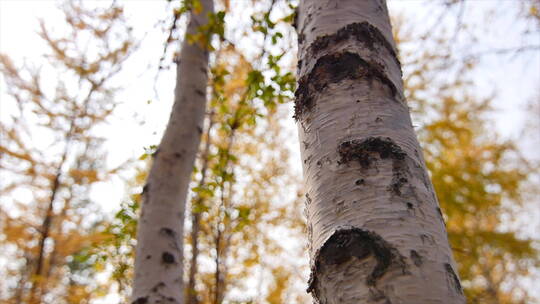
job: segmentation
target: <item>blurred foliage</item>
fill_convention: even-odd
[[[275,2],[253,1],[264,5],[251,13],[252,28],[220,29],[220,33],[235,31],[245,37],[251,37],[261,32],[263,43],[255,55],[246,55],[255,48],[243,48],[241,43],[222,35],[214,41],[210,88],[211,95],[201,156],[197,161],[192,190],[191,219],[185,241],[187,254],[190,262],[186,287],[187,303],[220,303],[224,301],[233,303],[262,302],[270,283],[267,278],[275,272],[277,266],[268,261],[286,253],[280,239],[276,238],[275,231],[286,228],[286,235],[299,237],[302,228],[297,191],[298,179],[286,171],[289,165],[288,150],[281,145],[286,139],[282,122],[287,112],[279,105],[289,100],[293,94],[295,81],[290,68],[282,69],[280,61],[287,50],[277,45],[283,37],[269,17],[274,7]],[[273,298],[286,301],[287,284],[282,283],[295,274],[292,267],[283,268],[281,276],[276,278]],[[225,9],[220,17],[224,21],[234,10],[235,4],[223,3]],[[253,294],[251,282],[258,281],[258,294]],[[262,23],[272,25],[267,27],[256,26]],[[270,51],[270,45],[275,47]]]
[[[414,123],[418,126],[417,132],[424,150],[425,160],[447,225],[447,229],[468,303],[529,303],[530,299],[527,286],[520,280],[531,275],[540,265],[539,253],[535,246],[537,240],[529,239],[514,227],[514,219],[527,208],[532,208],[534,204],[526,205],[524,199],[532,190],[529,182],[537,167],[520,154],[517,141],[500,138],[491,119],[493,94],[478,92],[474,82],[476,60],[458,58],[452,51],[452,42],[444,31],[424,35],[406,26],[403,19],[397,18],[394,22],[395,36],[401,51],[406,95],[413,112]],[[412,48],[408,45],[418,45],[419,41],[428,47],[420,50]]]
[[[224,9],[215,14],[215,21],[187,39],[192,43],[204,43],[212,50],[211,61],[210,99],[206,117],[200,153],[194,169],[190,205],[184,242],[186,273],[186,303],[258,303],[267,298],[270,303],[290,302],[291,297],[308,299],[302,291],[299,296],[294,289],[303,290],[302,270],[291,262],[275,264],[274,259],[293,260],[302,255],[302,246],[295,246],[295,255],[283,241],[300,239],[303,225],[300,209],[299,178],[288,171],[290,164],[288,148],[283,145],[289,138],[284,121],[289,112],[284,104],[292,98],[296,80],[292,73],[293,62],[284,66],[286,49],[281,45],[284,37],[275,26],[284,21],[280,18],[273,24],[269,16],[275,5],[263,6],[252,14],[252,27],[234,31],[245,31],[244,36],[262,33],[264,43],[253,56],[253,48],[243,48],[223,35],[228,31],[224,22],[233,4],[222,3]],[[130,296],[129,283],[132,273],[133,258],[136,226],[136,210],[140,201],[139,195],[133,194],[105,231],[111,236],[88,254],[105,265],[113,265],[113,279],[118,287],[116,291],[124,301]],[[171,7],[174,15],[196,9],[196,2],[185,2],[181,8]],[[139,159],[149,161],[156,147],[152,144]],[[133,182],[139,189],[145,178],[143,169]],[[293,276],[300,284],[300,288],[286,284]],[[259,24],[270,24],[274,28],[265,30]],[[211,34],[218,32],[217,38],[210,39]],[[258,286],[255,294],[252,281]],[[175,23],[169,29],[177,31]],[[177,43],[174,38],[166,43]],[[288,16],[291,8],[286,5]]]
[[[105,124],[113,112],[116,104],[112,100],[117,89],[109,84],[133,49],[133,39],[130,28],[126,26],[122,8],[115,5],[98,9],[87,9],[79,0],[62,4],[66,32],[63,37],[55,37],[42,19],[38,33],[47,48],[45,57],[47,64],[38,68],[27,64],[18,65],[5,55],[0,55],[0,67],[10,99],[2,100],[2,109],[10,109],[10,117],[0,124],[3,136],[0,146],[0,162],[3,178],[0,184],[2,203],[0,211],[0,223],[2,230],[0,245],[2,256],[10,261],[6,269],[0,271],[7,278],[1,299],[3,303],[87,303],[90,299],[106,292],[106,288],[93,278],[101,269],[96,268],[95,260],[89,259],[84,252],[104,240],[98,223],[104,219],[97,205],[89,199],[89,193],[93,185],[107,180],[122,168],[105,169],[104,162],[106,153],[101,148],[104,139],[94,132],[96,128]],[[54,73],[42,73],[42,69],[53,69]]]
[[[274,24],[270,17],[276,2],[262,2],[262,9],[251,14],[252,28],[237,29],[247,38],[262,34],[262,45],[251,58],[244,53],[252,50],[243,48],[230,39],[220,40],[221,45],[216,47],[215,58],[212,65],[211,98],[206,135],[203,141],[206,151],[198,162],[195,178],[198,182],[193,189],[191,233],[186,246],[191,256],[190,271],[196,263],[196,274],[190,273],[187,287],[188,303],[261,303],[266,296],[274,303],[291,302],[287,295],[294,293],[286,283],[291,276],[301,279],[290,261],[288,267],[271,262],[280,257],[287,259],[283,239],[299,239],[303,226],[300,215],[300,205],[298,190],[299,180],[287,170],[290,165],[288,150],[281,145],[287,138],[283,121],[288,112],[279,106],[293,96],[295,81],[290,67],[283,68],[283,56],[288,50],[279,44],[284,36],[275,25],[283,20],[279,17]],[[230,4],[226,14],[231,14],[235,6]],[[257,282],[257,293],[253,294],[253,282]],[[281,230],[281,235],[275,234]]]

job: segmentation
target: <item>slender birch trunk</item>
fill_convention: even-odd
[[[448,241],[444,222],[410,118],[408,107],[404,98],[400,64],[397,57],[385,0],[305,0],[300,3],[297,20],[299,45],[298,84],[295,103],[295,115],[298,125],[306,188],[306,209],[311,262],[311,275],[308,288],[317,303],[340,303],[465,303],[464,297]]]
[[[143,190],[143,200],[138,227],[134,282],[133,286],[132,303],[140,304],[167,303],[184,303],[183,294],[183,230],[185,206],[189,184],[194,162],[199,146],[205,109],[208,74],[208,50],[198,43],[190,44],[185,38],[177,65],[177,82],[175,92],[175,101],[168,124],[161,142],[155,154],[148,178]],[[192,13],[187,29],[187,34],[195,34],[200,26],[206,24],[208,14],[213,13],[213,0],[199,0],[203,7],[201,14]]]

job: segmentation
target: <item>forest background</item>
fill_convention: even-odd
[[[0,95],[1,142],[0,267],[0,299],[9,303],[119,303],[129,294],[136,214],[148,163],[164,128],[173,98],[174,72],[172,60],[185,25],[181,1],[75,1],[70,5],[55,1],[0,1],[0,44],[2,80]],[[539,277],[538,232],[540,228],[539,188],[540,100],[540,8],[537,1],[388,1],[404,73],[407,98],[444,215],[463,284],[470,303],[540,303],[540,295],[532,286]],[[307,303],[309,298],[305,292],[308,260],[304,248],[300,159],[292,115],[296,37],[291,26],[294,2],[274,1],[219,1],[213,30],[219,37],[211,41],[217,55],[212,60],[211,102],[206,121],[201,151],[193,178],[191,207],[186,226],[186,294],[192,303]]]

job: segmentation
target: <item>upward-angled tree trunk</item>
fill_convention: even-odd
[[[306,208],[312,272],[308,289],[318,303],[465,303],[464,298],[447,238],[444,222],[411,122],[407,105],[404,99],[400,64],[397,57],[385,0],[305,0],[300,3],[297,20],[299,45],[299,79],[295,105],[295,115],[298,125],[306,188]]]
[[[199,146],[205,109],[208,72],[208,50],[198,43],[191,44],[185,38],[178,60],[175,100],[168,124],[161,142],[155,154],[146,185],[143,190],[143,201],[138,226],[135,271],[132,299],[132,303],[142,304],[165,303],[183,303],[183,229],[185,205],[191,175],[196,154]],[[187,28],[187,35],[196,33],[201,26],[207,23],[207,15],[213,12],[213,0],[199,0],[203,8],[199,15],[193,11]]]

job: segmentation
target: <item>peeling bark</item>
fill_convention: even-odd
[[[183,230],[185,203],[194,162],[199,146],[206,102],[206,89],[208,77],[208,50],[198,44],[191,44],[185,38],[177,62],[177,82],[175,92],[175,100],[168,124],[159,147],[154,156],[147,182],[143,189],[141,212],[138,226],[134,281],[133,285],[132,304],[174,303],[184,303],[183,294]],[[192,13],[187,29],[187,35],[196,33],[199,27],[207,23],[208,14],[213,13],[213,0],[200,0],[203,8],[200,14]]]
[[[306,190],[306,212],[311,263],[311,276],[308,289],[312,294],[316,303],[356,304],[361,303],[465,303],[444,226],[440,219],[438,203],[432,186],[427,177],[426,168],[403,95],[401,69],[393,39],[385,1],[379,0],[355,1],[351,0],[329,1],[303,0],[299,5],[297,27],[299,39],[298,90],[295,94],[295,118],[298,124]]]

